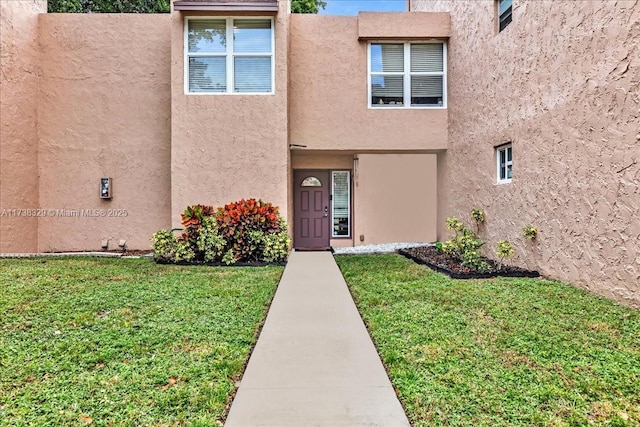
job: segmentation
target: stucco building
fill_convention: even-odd
[[[362,13],[357,16],[290,15],[288,0],[174,1],[170,15],[46,14],[46,1],[1,1],[1,19],[0,252],[38,252],[116,248],[121,239],[132,249],[149,248],[149,236],[158,229],[180,226],[180,213],[189,204],[202,203],[216,205],[252,196],[274,202],[290,222],[295,247],[345,246],[400,241],[445,240],[444,219],[453,214],[466,219],[471,208],[483,208],[488,216],[482,231],[489,253],[499,239],[510,239],[517,247],[517,263],[632,305],[640,305],[639,128],[640,5],[633,1],[444,1],[412,0],[406,13]],[[520,237],[524,226],[537,225],[540,234],[534,242]],[[100,192],[101,178],[110,178],[108,193]]]

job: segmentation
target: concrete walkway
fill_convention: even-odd
[[[293,252],[290,257],[260,336],[249,362],[225,425],[229,427],[268,426],[410,426],[393,389],[378,355],[331,253],[327,252]]]

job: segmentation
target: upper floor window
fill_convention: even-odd
[[[196,19],[192,18],[186,20],[185,49],[185,89],[187,93],[234,93],[253,94],[273,93],[274,81],[274,41],[273,20],[269,18],[232,18]]]
[[[408,43],[370,43],[369,48],[369,97],[370,107],[393,107],[397,108],[424,107],[446,107],[446,44],[442,42],[420,42]]]
[[[512,178],[512,165],[513,161],[512,156],[512,144],[506,144],[496,148],[497,174],[497,183],[506,183],[511,182]]]
[[[511,23],[512,19],[512,0],[496,0],[499,20],[499,27],[498,29],[500,33],[503,30]]]

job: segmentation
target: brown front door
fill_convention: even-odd
[[[294,170],[294,247],[302,249],[325,249],[329,247],[329,170]]]

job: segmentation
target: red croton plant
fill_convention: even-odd
[[[250,198],[231,203],[215,210],[213,206],[201,205],[188,206],[182,215],[182,223],[184,230],[182,238],[191,241],[196,238],[204,217],[215,216],[220,233],[228,241],[233,242],[232,248],[237,260],[248,259],[252,252],[248,232],[253,231],[261,231],[267,234],[280,232],[279,212],[278,208],[267,202]]]

